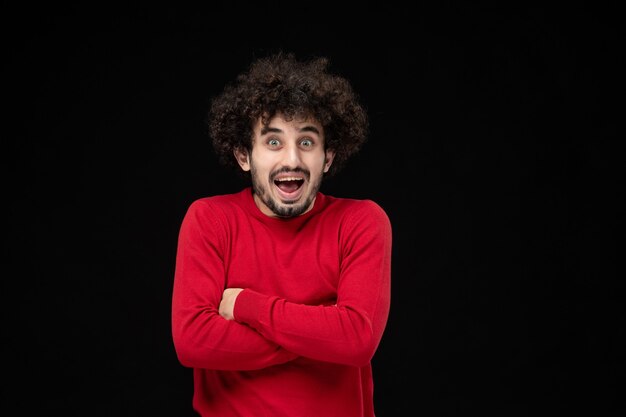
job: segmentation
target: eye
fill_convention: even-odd
[[[267,142],[267,144],[271,147],[276,147],[280,146],[280,141],[278,139],[274,138],[270,138]]]
[[[312,147],[313,145],[313,141],[311,139],[305,138],[299,143],[304,147]]]

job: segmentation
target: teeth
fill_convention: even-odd
[[[302,178],[296,177],[285,177],[283,178],[277,178],[276,181],[295,181],[302,180]]]

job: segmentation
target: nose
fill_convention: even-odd
[[[286,152],[285,161],[288,166],[294,168],[299,167],[301,163],[301,159],[300,150],[297,145],[293,144],[287,147]]]

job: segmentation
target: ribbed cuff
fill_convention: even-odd
[[[247,324],[255,328],[259,325],[263,309],[269,298],[267,295],[262,294],[250,289],[245,289],[239,293],[235,302],[233,313],[234,319],[239,322]]]

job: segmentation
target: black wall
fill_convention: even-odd
[[[280,49],[306,56],[329,56],[333,69],[351,79],[371,115],[372,135],[363,150],[321,191],[338,196],[374,199],[387,210],[394,228],[392,307],[388,327],[374,361],[377,416],[556,415],[579,411],[613,415],[625,407],[616,386],[624,350],[623,278],[618,274],[624,217],[624,160],[620,101],[623,24],[615,10],[570,3],[567,8],[465,6],[461,7],[381,6],[343,12],[332,5],[219,5],[214,2],[199,9],[171,6],[3,6],[3,147],[6,266],[2,275],[4,356],[2,400],[3,415],[124,416],[191,416],[192,372],[178,364],[170,337],[170,304],[178,226],[187,207],[197,197],[240,190],[241,180],[218,165],[206,134],[205,117],[210,98],[256,57]]]

